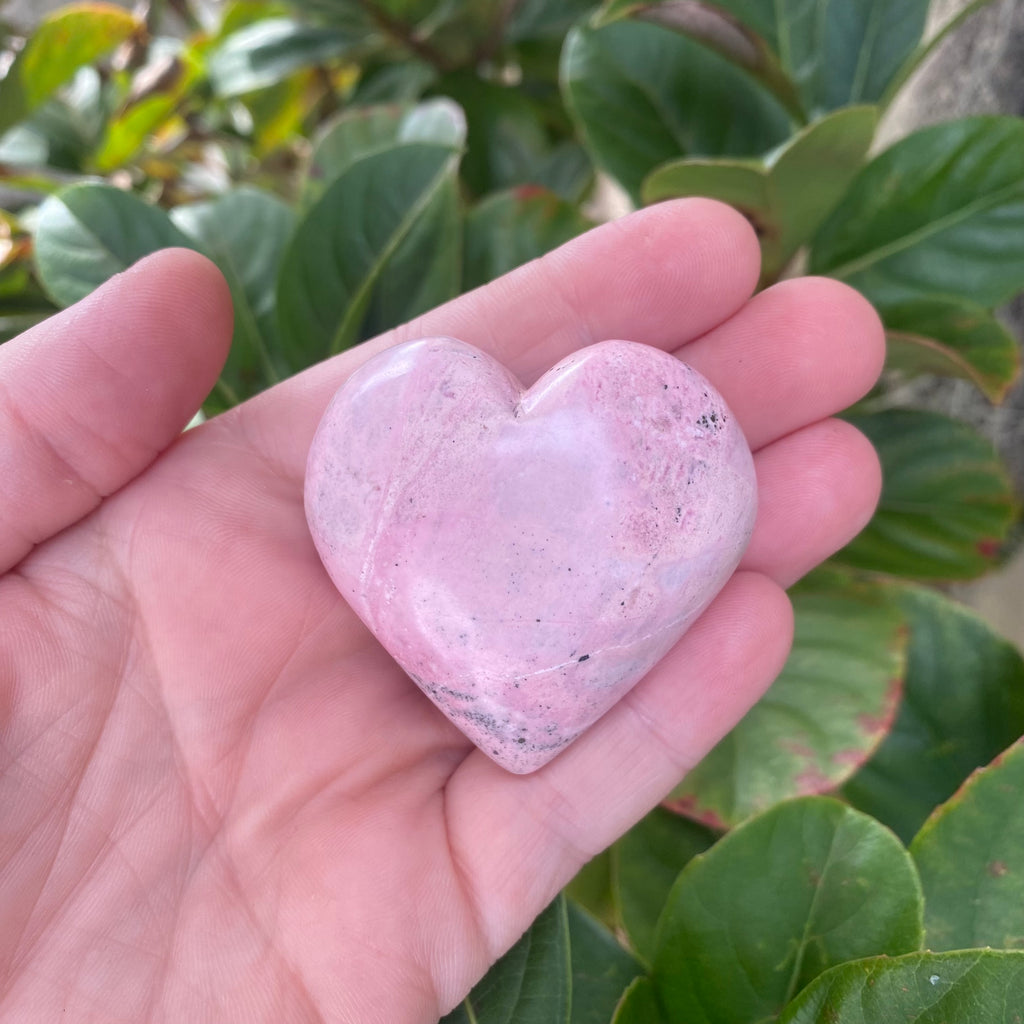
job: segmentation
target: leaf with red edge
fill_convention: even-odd
[[[1024,949],[1024,816],[1021,812],[1021,793],[1024,788],[1024,737],[983,768],[977,770],[957,792],[930,817],[909,847],[917,864],[926,898],[926,941],[929,949],[940,951],[985,946],[1008,949]]]
[[[904,697],[892,731],[872,757],[847,784],[843,793],[854,805],[880,819],[908,842],[935,807],[952,795],[972,771],[987,763],[1024,732],[1024,660],[1020,651],[975,614],[931,589],[901,585],[895,589],[910,630]]]
[[[857,581],[835,574],[818,573],[795,588],[792,595],[796,616],[795,644],[784,670],[768,693],[671,794],[666,806],[714,828],[729,827],[787,797],[828,792],[849,778],[883,741],[896,714],[905,666],[906,632],[903,616],[885,583]]]

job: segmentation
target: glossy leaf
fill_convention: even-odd
[[[574,141],[562,140],[548,128],[552,112],[522,89],[498,85],[469,72],[459,72],[447,76],[438,83],[438,88],[457,102],[465,112],[468,128],[468,145],[461,176],[471,192],[477,196],[519,185],[537,185],[557,191],[567,200],[578,200],[593,176],[585,151]]]
[[[879,508],[866,529],[836,557],[842,562],[857,568],[932,580],[971,579],[992,568],[1016,512],[1012,489],[1005,470],[990,442],[962,423],[936,413],[902,409],[848,417],[873,442],[882,462],[884,482]]]
[[[354,43],[351,36],[337,29],[312,26],[286,18],[267,18],[245,26],[227,37],[207,58],[207,70],[214,92],[221,97],[237,96],[279,83],[299,70],[331,61],[342,55]]]
[[[665,1024],[657,998],[653,982],[647,977],[636,978],[625,992],[612,1019],[612,1024]]]
[[[922,896],[914,865],[898,839],[877,822],[829,798],[817,797],[784,802],[734,830],[685,868],[673,888],[660,923],[652,977],[667,1018],[695,1024],[734,1024],[738,1021],[770,1021],[798,991],[828,968],[852,959],[879,954],[895,955],[920,948],[922,933]]]
[[[948,950],[987,946],[1024,951],[1024,738],[986,767],[973,774],[961,789],[930,817],[912,843],[911,852],[917,864],[926,898],[926,940],[929,949]]]
[[[383,266],[374,286],[368,309],[360,331],[360,339],[372,337],[398,326],[455,297],[460,291],[463,231],[456,165],[453,161],[438,188]]]
[[[656,166],[682,156],[745,156],[764,153],[789,137],[789,117],[774,98],[729,62],[679,34],[651,25],[627,22],[598,29],[581,26],[570,31],[562,51],[561,77],[566,103],[595,162],[639,201],[642,181]]]
[[[969,950],[950,953],[916,953],[892,959],[881,957],[840,965],[817,979],[783,1012],[778,1024],[880,1024],[884,1022],[913,1022],[917,1024],[1019,1024],[1024,998],[1024,952]]]
[[[925,373],[971,380],[994,402],[1001,401],[1016,379],[1020,369],[1020,347],[1013,335],[986,309],[971,302],[936,297],[917,300],[881,309],[887,336],[886,368],[898,370],[910,376]]]
[[[276,283],[286,245],[294,229],[295,216],[291,208],[272,195],[248,186],[234,190],[212,201],[178,207],[172,214],[172,221],[218,264],[230,287],[234,308],[234,333],[231,350],[220,383],[231,400],[239,401],[282,377],[285,366],[276,324]]]
[[[572,990],[569,927],[565,900],[561,897],[540,915],[523,937],[493,966],[461,1005],[443,1018],[440,1024],[575,1024],[570,1017]]]
[[[783,102],[810,117],[845,106],[881,101],[919,46],[928,13],[928,0],[846,0],[840,3],[823,0],[778,0],[772,4],[759,0],[683,0],[606,0],[598,20],[601,24],[626,16],[643,18],[687,34],[703,42],[762,80]]]
[[[439,207],[449,211],[459,156],[448,146],[409,144],[370,154],[352,165],[338,177],[300,223],[285,256],[278,285],[278,314],[290,364],[295,369],[303,368],[358,341],[376,287],[389,263],[411,239],[415,253],[430,247],[430,238],[422,236],[422,224],[437,225]],[[398,296],[398,300],[424,300],[424,288],[453,263],[458,272],[460,253],[433,251],[430,258],[443,266],[428,265],[430,272],[421,279],[413,296]],[[415,272],[407,260],[401,268],[402,276]],[[449,225],[440,225],[450,235]]]
[[[544,189],[527,186],[492,195],[475,206],[466,219],[463,286],[465,290],[487,283],[514,268],[542,255],[587,230],[592,224],[571,204]]]
[[[825,218],[840,200],[868,154],[877,122],[876,107],[853,107],[839,111],[811,124],[766,158],[748,161],[693,159],[669,162],[653,171],[643,182],[642,195],[645,204],[679,196],[703,196],[719,199],[739,209],[754,224],[762,249],[762,277],[768,281],[776,280],[799,247],[807,243]]]
[[[47,198],[39,209],[35,230],[35,252],[38,272],[47,292],[59,305],[67,306],[86,296],[102,283],[150,253],[171,246],[196,247],[173,223],[167,214],[130,193],[102,184],[89,183],[69,187]]]
[[[903,698],[891,732],[872,758],[845,787],[844,794],[856,806],[882,820],[908,842],[935,807],[951,796],[973,770],[988,763],[1024,732],[1024,659],[1015,647],[992,630],[980,617],[930,589],[902,586],[895,591],[909,627],[909,647]]]
[[[845,280],[882,306],[935,295],[963,298],[989,308],[1007,301],[1024,285],[1024,120],[1012,117],[976,117],[942,123],[914,133],[880,154],[862,171],[812,244],[811,270]]]
[[[786,666],[767,694],[672,793],[667,806],[716,828],[732,825],[786,797],[830,791],[848,778],[875,750],[888,731],[896,711],[905,664],[906,639],[903,616],[883,585],[819,576],[806,580],[792,592],[796,621],[794,645]]]
[[[112,3],[88,2],[67,5],[42,18],[0,82],[0,133],[21,121],[46,100],[79,69],[99,59],[143,27],[142,22],[131,13]]]
[[[707,850],[715,842],[716,835],[705,827],[662,808],[655,808],[611,848],[611,868],[613,896],[623,926],[635,951],[649,962],[653,958],[657,923],[676,878],[693,857]]]
[[[466,136],[466,120],[461,108],[447,97],[440,97],[417,104],[394,104],[357,107],[346,110],[322,129],[316,140],[307,176],[308,195],[317,196],[358,159],[400,144],[413,143],[430,143],[458,148],[464,145]]]
[[[568,929],[570,938],[572,979],[570,1024],[608,1024],[625,990],[636,977],[642,973],[642,965],[621,946],[610,931],[583,910],[569,902],[567,906]]]

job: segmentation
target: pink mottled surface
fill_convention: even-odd
[[[750,451],[725,402],[701,376],[668,354],[633,342],[609,341],[581,350],[556,366],[527,391],[494,359],[453,338],[431,338],[393,347],[363,365],[337,394],[322,421],[309,454],[305,498],[311,532],[325,566],[340,592],[411,678],[469,738],[503,767],[521,773],[538,769],[612,706],[670,649],[731,575],[748,541],[755,515],[756,485]]]

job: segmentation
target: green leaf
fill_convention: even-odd
[[[648,977],[636,978],[625,992],[612,1019],[612,1024],[665,1024],[657,998],[653,982]]]
[[[572,992],[570,1024],[608,1024],[626,988],[643,970],[642,965],[623,949],[610,931],[583,910],[569,902],[567,906],[569,935],[571,946]]]
[[[166,213],[148,204],[133,194],[103,184],[87,183],[69,187],[47,198],[39,208],[35,229],[35,253],[38,272],[46,291],[59,305],[67,306],[83,298],[108,279],[126,269],[144,256],[163,248],[178,246],[196,248],[192,241],[176,228]]]
[[[414,251],[422,256],[431,241],[418,230],[424,224],[436,225],[441,216],[437,211],[449,212],[459,157],[450,147],[415,143],[375,152],[354,163],[338,177],[301,221],[286,252],[278,284],[278,314],[291,367],[297,370],[342,350],[358,341],[377,285],[389,263],[411,239]],[[411,299],[422,301],[426,284],[434,285],[439,277],[448,274],[454,256],[456,272],[461,254],[437,251],[429,257],[444,266],[420,265],[422,282]],[[407,260],[400,267],[402,277],[414,273],[415,269]],[[442,224],[448,238],[454,233]]]
[[[622,923],[633,949],[648,962],[653,958],[657,923],[676,878],[692,858],[708,849],[715,842],[716,835],[702,825],[657,807],[621,838],[611,849],[611,866],[613,893]]]
[[[841,965],[819,978],[784,1011],[778,1024],[872,1024],[913,1022],[917,1024],[1019,1024],[1024,1000],[1024,953],[987,950],[969,950],[951,953],[916,953],[892,959],[879,957]]]
[[[891,732],[871,759],[844,788],[844,794],[855,805],[883,821],[908,842],[937,804],[949,798],[973,770],[986,764],[1024,732],[1024,662],[1019,651],[970,611],[927,588],[904,586],[894,589],[909,626],[909,649],[903,699]]]
[[[920,43],[928,12],[929,0],[846,0],[840,3],[823,0],[702,0],[696,3],[681,3],[673,0],[607,0],[599,16],[600,23],[627,16],[643,18],[693,36],[762,80],[791,109],[801,108],[810,118],[844,106],[881,101]]]
[[[44,17],[37,26],[0,83],[0,133],[23,120],[50,96],[80,68],[97,60],[144,27],[142,22],[129,12],[114,4],[98,2],[69,4]]]
[[[767,158],[751,161],[686,159],[665,164],[651,173],[643,182],[642,195],[645,204],[679,196],[703,196],[719,199],[739,209],[754,225],[762,248],[762,276],[767,282],[776,280],[800,246],[806,243],[843,196],[869,151],[879,115],[876,107],[851,107],[837,112],[809,125]]]
[[[534,923],[521,939],[494,965],[461,1005],[445,1017],[439,1024],[570,1024],[571,978],[569,927],[565,900],[560,896]]]
[[[765,152],[789,138],[790,120],[780,104],[746,75],[718,56],[679,34],[651,25],[626,22],[598,30],[579,26],[570,32],[562,52],[561,79],[566,103],[595,162],[621,183],[638,202],[643,179],[657,166],[681,156],[746,156]]]
[[[322,129],[315,142],[307,177],[307,195],[315,198],[357,160],[371,154],[405,143],[430,143],[457,148],[464,146],[466,135],[465,116],[458,105],[444,96],[417,104],[394,104],[349,108]]]
[[[583,866],[566,886],[564,892],[570,899],[582,907],[598,920],[612,928],[616,927],[617,921],[612,891],[611,872],[611,850],[607,849],[594,857]]]
[[[453,161],[449,172],[443,178],[436,192],[381,270],[373,290],[368,310],[360,331],[360,339],[372,337],[398,326],[455,297],[460,291],[462,260],[463,229],[457,178],[457,164]]]
[[[230,287],[234,308],[234,333],[231,350],[220,383],[231,401],[242,400],[282,377],[285,366],[276,324],[276,283],[285,248],[295,226],[295,216],[292,209],[275,197],[247,185],[208,202],[180,206],[172,213],[172,221],[204,252],[218,264]]]
[[[514,8],[504,34],[506,41],[515,43],[542,38],[555,38],[561,41],[570,28],[594,7],[594,0],[521,0]]]
[[[963,298],[989,308],[1009,300],[1024,284],[1024,120],[1013,117],[976,117],[942,123],[914,133],[880,154],[864,169],[813,242],[810,270],[847,281],[876,303],[884,306],[937,295]]]
[[[1013,335],[986,309],[968,301],[936,297],[917,300],[881,309],[887,336],[887,367],[911,376],[924,373],[970,380],[980,388],[992,402],[1001,402],[1020,372],[1020,347]]]
[[[482,285],[523,264],[542,255],[587,230],[593,224],[578,211],[576,206],[541,188],[526,186],[490,196],[475,206],[466,217],[463,286],[465,290]]]
[[[64,184],[84,169],[104,130],[107,113],[100,76],[93,67],[85,67],[78,70],[69,82],[25,120],[5,133],[0,140],[0,163],[45,169],[45,174]],[[55,190],[45,187],[46,192]]]
[[[286,18],[268,18],[243,27],[226,38],[207,58],[207,71],[215,94],[222,97],[237,96],[277,84],[302,69],[327,63],[341,56],[355,43],[350,35],[337,29],[311,26]]]
[[[592,171],[583,149],[574,142],[559,139],[547,126],[553,112],[521,89],[498,85],[469,72],[456,72],[443,78],[436,87],[457,102],[465,112],[468,128],[468,146],[462,169],[463,179],[472,193],[477,196],[523,184],[544,186],[559,191],[567,200],[577,200],[590,182]]]
[[[388,103],[411,103],[419,100],[439,76],[435,67],[421,60],[405,59],[398,63],[383,62],[377,65],[370,64],[365,67],[351,98],[351,106],[358,106]]]
[[[903,616],[883,584],[812,575],[792,592],[796,621],[794,645],[784,670],[764,697],[671,794],[668,806],[717,828],[732,825],[786,797],[830,791],[848,778],[874,751],[888,731],[896,711],[904,669],[906,640]]]
[[[926,897],[925,927],[928,948],[940,951],[984,946],[1024,950],[1024,812],[1021,797],[1024,792],[1024,739],[1020,740],[986,767],[974,772],[961,789],[929,818],[911,845]]]
[[[914,865],[900,842],[879,823],[830,798],[814,797],[785,802],[734,830],[685,868],[673,888],[660,923],[652,977],[667,1018],[694,1024],[731,1024],[772,1019],[795,994],[825,969],[848,960],[876,954],[895,955],[920,948],[922,933],[922,896]]]
[[[869,438],[880,455],[884,480],[879,509],[865,530],[836,556],[839,561],[857,568],[922,579],[945,580],[974,578],[992,568],[1016,512],[1012,489],[1005,470],[990,442],[965,425],[933,412],[896,409],[866,415],[851,415],[847,418]]]

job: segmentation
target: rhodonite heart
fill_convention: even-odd
[[[321,422],[311,448],[305,485],[306,512],[316,547],[337,588],[386,649],[449,719],[498,764],[519,774],[541,767],[621,698],[663,657],[727,581],[747,544],[755,516],[756,486],[752,459],[744,437],[722,398],[701,375],[661,350],[630,342],[607,341],[579,351],[558,364],[527,390],[492,357],[451,338],[428,338],[393,347],[365,363],[338,392]]]

